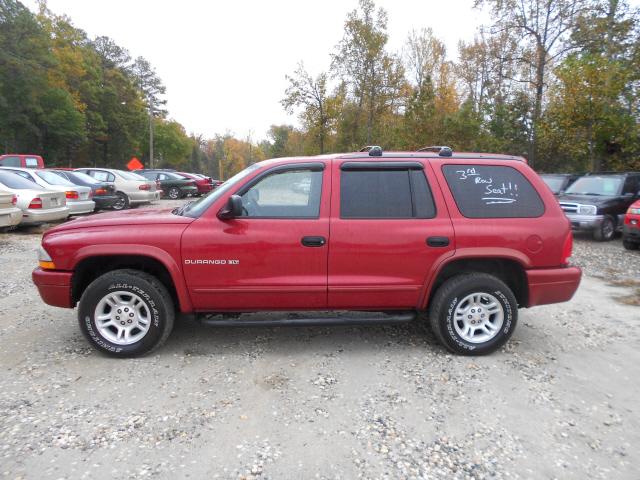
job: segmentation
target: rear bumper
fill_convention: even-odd
[[[95,207],[95,202],[91,200],[79,200],[77,201],[67,201],[67,206],[70,212],[70,215],[74,215],[90,213],[94,211]]]
[[[23,214],[21,209],[14,207],[0,209],[0,227],[12,227],[19,224],[22,218]]]
[[[66,219],[69,215],[69,208],[65,206],[61,207],[48,209],[29,209],[23,210],[23,215],[21,224],[30,224],[61,220]]]
[[[116,196],[112,196],[107,195],[103,196],[94,196],[93,199],[96,206],[96,210],[99,209],[111,208],[120,198]]]
[[[48,305],[64,308],[73,308],[71,292],[71,288],[72,272],[44,270],[39,267],[32,272],[32,279],[37,288],[42,299]]]
[[[529,289],[528,303],[528,307],[540,305],[564,302],[570,300],[578,289],[580,283],[582,272],[579,267],[564,267],[566,268],[545,269],[527,270],[526,272]]]

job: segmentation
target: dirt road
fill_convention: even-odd
[[[179,322],[166,345],[149,358],[115,361],[91,350],[78,328],[74,311],[45,306],[29,279],[40,237],[39,233],[0,233],[0,474],[8,478],[121,478],[259,478],[264,479],[353,478],[637,478],[640,456],[640,308],[613,299],[632,294],[632,289],[609,285],[588,272],[579,291],[570,303],[521,311],[517,331],[505,349],[489,357],[465,358],[448,355],[420,326],[311,328],[205,328],[190,322]],[[576,243],[576,254],[594,247],[586,240]]]

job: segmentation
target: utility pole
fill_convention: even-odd
[[[152,169],[154,168],[154,164],[153,141],[153,108],[152,99],[149,95],[148,99],[149,105],[149,124],[150,134],[149,138],[150,154],[150,168]]]

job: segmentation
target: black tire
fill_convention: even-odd
[[[628,250],[638,250],[640,247],[640,243],[637,243],[625,238],[623,238],[623,247]]]
[[[432,331],[443,346],[453,353],[464,355],[484,355],[494,352],[506,343],[515,329],[517,322],[518,310],[517,301],[511,289],[503,282],[494,276],[484,273],[467,273],[450,278],[441,285],[433,297],[429,309],[429,319]],[[456,308],[460,306],[466,297],[474,293],[487,294],[495,298],[502,308],[503,322],[496,335],[484,342],[478,343],[471,342],[463,338],[457,331],[454,316]]]
[[[110,271],[99,277],[88,286],[80,299],[78,311],[78,318],[81,330],[93,347],[100,351],[116,357],[126,358],[139,356],[147,354],[159,347],[165,342],[172,330],[174,324],[175,312],[174,306],[169,293],[164,285],[151,275],[140,271],[128,269]],[[102,334],[97,326],[95,317],[96,309],[101,301],[106,295],[118,292],[124,292],[125,298],[128,292],[136,295],[144,304],[141,308],[147,313],[149,320],[148,331],[137,342],[126,345],[116,343]]]
[[[600,226],[594,230],[593,237],[596,241],[608,241],[612,240],[615,236],[616,228],[616,223],[614,218],[608,215],[604,217],[604,218]]]
[[[122,210],[129,208],[130,204],[128,196],[122,192],[116,192],[116,196],[118,197],[118,201],[117,202],[113,204],[112,209],[117,211]]]
[[[182,197],[182,193],[179,188],[175,187],[171,187],[168,192],[168,197],[173,200],[176,200]]]

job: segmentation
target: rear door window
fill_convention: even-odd
[[[357,165],[343,164],[341,173],[340,214],[341,218],[350,219],[367,219],[372,218],[387,219],[432,218],[436,215],[432,196],[422,168],[405,168],[392,165],[387,168],[364,168]]]
[[[470,218],[533,218],[541,216],[544,212],[544,204],[535,189],[522,173],[510,166],[460,165],[445,165],[441,168],[460,212],[464,216]]]

